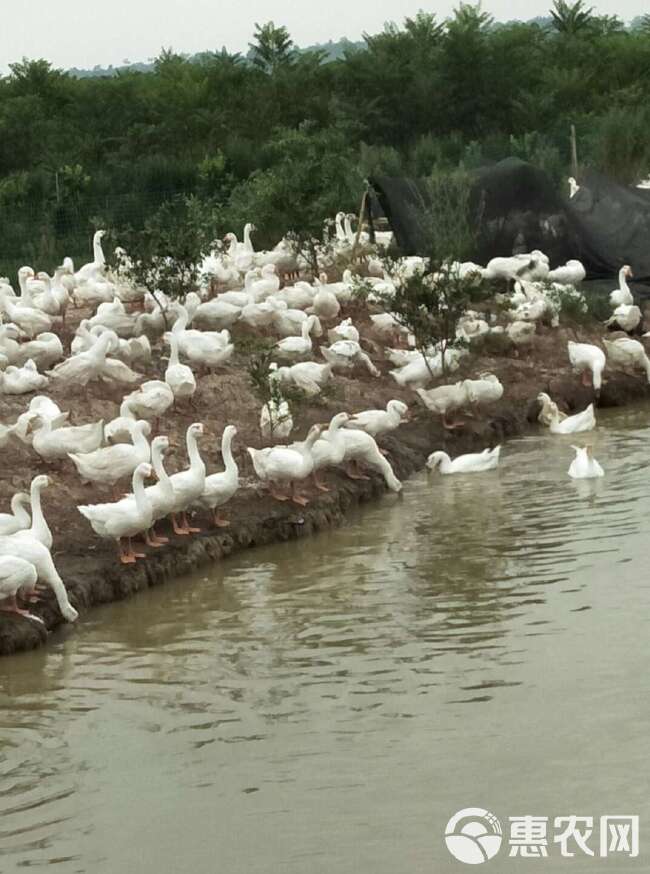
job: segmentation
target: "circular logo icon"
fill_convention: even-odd
[[[481,808],[467,808],[461,810],[452,816],[447,825],[445,833],[445,838],[448,849],[453,856],[460,861],[467,864],[480,864],[494,857],[499,851],[502,840],[502,830],[499,820],[493,813]]]

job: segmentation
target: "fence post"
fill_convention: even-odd
[[[571,162],[572,176],[578,181],[578,167],[577,146],[575,125],[571,124],[570,132],[571,148]]]

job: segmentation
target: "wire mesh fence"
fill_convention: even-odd
[[[29,203],[9,208],[0,208],[0,276],[14,277],[20,266],[28,264],[37,270],[51,271],[68,255],[77,265],[92,259],[92,238],[95,230],[101,227],[118,233],[121,228],[141,228],[148,217],[164,203],[185,192],[171,189],[147,192],[137,191],[91,198],[81,198],[64,202]]]

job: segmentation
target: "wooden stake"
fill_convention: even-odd
[[[358,220],[358,226],[351,254],[351,261],[353,261],[358,247],[362,226],[363,217],[365,212],[365,206],[368,193],[367,188],[364,192],[361,203]]]
[[[575,125],[571,124],[570,132],[571,131],[570,137],[571,143],[571,156],[572,176],[578,181],[578,169],[577,146]]]

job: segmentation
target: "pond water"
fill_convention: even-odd
[[[543,433],[505,445],[498,472],[465,477],[419,476],[408,482],[402,494],[356,512],[345,527],[307,540],[253,550],[124,602],[92,611],[40,651],[0,660],[0,872],[39,868],[67,872],[180,872],[372,874],[466,870],[448,852],[444,840],[445,823],[460,808],[484,807],[498,816],[506,836],[499,855],[485,870],[530,871],[535,861],[508,857],[509,816],[548,816],[548,871],[650,870],[644,832],[649,823],[648,774],[650,583],[647,570],[650,527],[650,407],[600,415],[598,430],[588,437],[606,473],[605,480],[573,482],[566,474],[574,440]],[[577,849],[574,859],[562,859],[553,838],[553,818],[572,814],[594,816],[595,828],[588,844],[598,856],[598,818],[603,815],[640,815],[641,854],[634,860],[621,851],[596,861]]]

